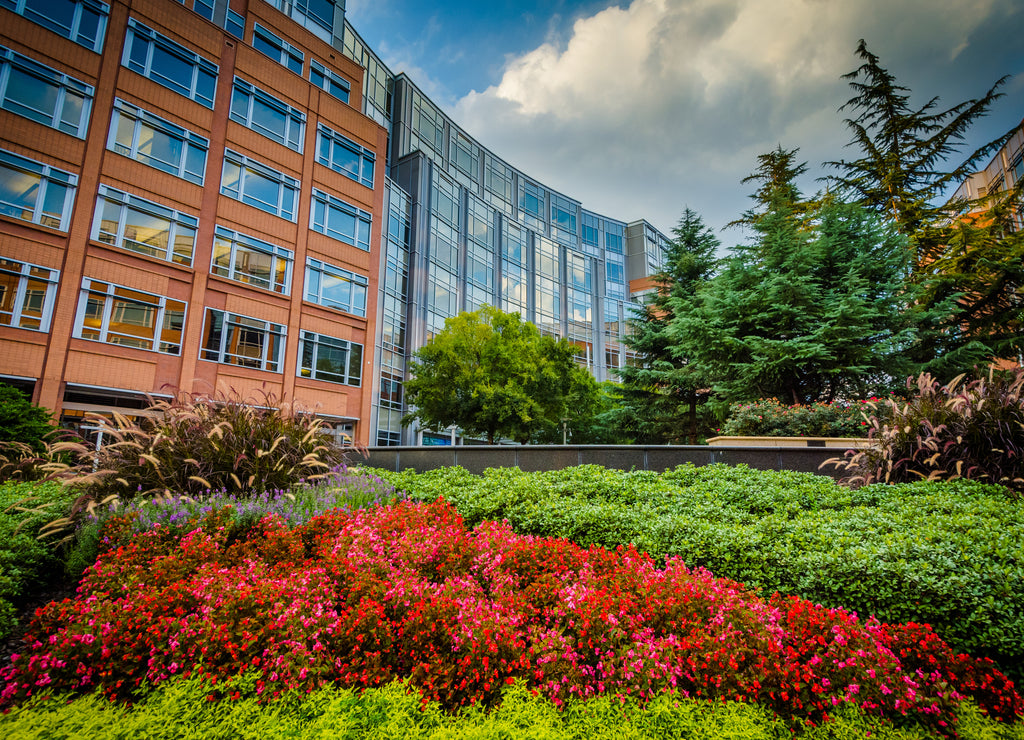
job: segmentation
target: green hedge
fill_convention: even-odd
[[[359,693],[328,687],[307,695],[291,695],[266,706],[257,703],[253,690],[254,678],[243,677],[232,686],[219,688],[218,694],[229,697],[238,689],[238,697],[209,701],[210,686],[194,678],[162,686],[132,708],[113,704],[95,695],[67,702],[59,698],[28,703],[0,718],[0,733],[9,740],[88,737],[94,740],[179,739],[226,740],[280,738],[439,740],[450,738],[502,738],[520,740],[562,739],[597,740],[687,739],[790,740],[791,727],[760,706],[734,702],[704,702],[663,694],[641,709],[636,703],[619,704],[608,697],[571,702],[560,711],[549,701],[531,696],[520,684],[507,688],[501,705],[490,712],[473,708],[448,716],[433,702],[422,708],[419,695],[399,683]],[[932,737],[916,726],[899,728],[845,706],[838,711],[834,720],[819,727],[794,726],[799,736],[811,740],[870,737],[882,740],[907,740]],[[984,717],[976,708],[964,705],[957,730],[963,740],[1024,740],[1024,723],[1002,725]]]
[[[27,591],[36,591],[63,578],[63,566],[52,545],[37,539],[38,531],[43,524],[64,515],[69,499],[68,491],[58,483],[39,483],[7,482],[0,485],[0,639],[6,638],[15,627],[17,609],[22,606]]]
[[[452,502],[470,525],[488,519],[507,519],[518,533],[569,538],[583,545],[595,544],[610,548],[630,542],[658,559],[678,555],[691,567],[702,567],[769,593],[778,590],[890,622],[927,622],[957,650],[990,657],[1019,683],[1024,676],[1024,528],[1020,507],[1001,488],[968,482],[874,485],[851,491],[822,476],[717,465],[698,468],[688,464],[664,473],[611,471],[594,465],[540,473],[524,473],[516,469],[492,469],[477,477],[458,467],[419,474],[376,472],[414,498],[433,500],[440,495]]]

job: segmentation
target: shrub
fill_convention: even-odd
[[[921,479],[936,480],[971,479],[1000,484],[1019,492],[1024,488],[1024,368],[1010,373],[990,373],[988,377],[965,382],[962,375],[944,386],[925,373],[916,380],[917,393],[904,404],[888,400],[884,414],[876,413],[870,420],[870,436],[875,444],[845,461],[833,461],[850,474],[845,480],[850,485],[861,485],[877,482],[895,483]]]
[[[969,481],[867,486],[853,491],[826,477],[788,471],[757,471],[745,467],[684,465],[662,474],[645,471],[622,472],[587,466],[527,474],[515,469],[492,469],[477,477],[460,468],[414,473],[377,472],[416,500],[448,499],[472,526],[487,520],[506,520],[519,534],[566,537],[582,545],[598,545],[610,549],[631,543],[660,562],[672,556],[769,593],[776,590],[886,621],[928,623],[959,652],[990,657],[1019,681],[1024,679],[1024,567],[1024,527],[1018,506],[1002,488]]]
[[[149,408],[152,418],[138,423],[115,413],[113,420],[97,417],[93,420],[104,427],[105,439],[112,439],[96,453],[81,444],[76,447],[80,464],[70,471],[71,482],[87,488],[89,497],[95,501],[113,493],[122,499],[168,493],[198,495],[214,489],[232,493],[248,493],[288,488],[301,479],[316,479],[344,461],[344,453],[322,431],[322,421],[312,414],[303,414],[278,403],[272,395],[244,401],[236,396],[208,397],[182,395],[170,401],[158,401]]]
[[[675,693],[661,694],[645,705],[633,700],[617,701],[604,697],[568,701],[561,711],[548,700],[531,694],[522,682],[503,688],[501,705],[487,712],[474,707],[449,715],[434,701],[423,704],[413,688],[403,681],[360,692],[326,685],[308,694],[288,695],[276,703],[261,703],[255,692],[256,674],[252,672],[223,684],[216,692],[225,698],[211,702],[209,684],[200,677],[173,681],[149,692],[133,707],[110,703],[98,694],[67,702],[57,699],[31,702],[0,718],[0,731],[11,740],[27,740],[42,737],[89,737],[95,740],[120,740],[140,737],[174,740],[185,736],[230,740],[275,738],[361,740],[367,737],[398,740],[440,740],[444,738],[520,738],[538,740],[790,740],[794,729],[760,705],[692,700]],[[880,718],[844,706],[831,721],[820,726],[797,725],[797,735],[808,740],[867,737],[882,740],[922,740],[933,735],[916,725],[898,727]],[[1024,740],[1024,723],[1004,726],[984,716],[971,704],[959,707],[960,720],[956,728],[961,740]]]
[[[515,536],[506,525],[489,523],[470,531],[449,504],[402,504],[347,513],[334,510],[290,531],[279,517],[266,517],[242,537],[233,535],[218,512],[210,512],[199,528],[180,537],[158,526],[134,536],[127,545],[108,548],[83,580],[76,598],[40,609],[25,640],[29,650],[4,671],[3,701],[16,703],[36,695],[101,688],[110,697],[133,698],[146,687],[196,673],[207,677],[214,697],[233,694],[225,681],[256,668],[255,694],[267,700],[329,684],[362,689],[405,677],[428,699],[450,710],[467,704],[496,705],[504,687],[519,681],[560,705],[591,696],[652,701],[667,690],[692,699],[756,702],[785,718],[823,723],[842,705],[944,731],[952,729],[958,701],[969,697],[993,717],[1011,720],[1024,710],[1024,703],[990,662],[956,655],[926,627],[894,628],[792,597],[761,598],[742,585],[670,559],[662,570],[634,549],[584,549],[567,542]]]
[[[750,403],[735,403],[730,406],[728,419],[720,430],[720,434],[729,436],[830,437],[860,437],[867,436],[869,428],[865,412],[872,408],[866,404],[877,402],[875,398],[848,404],[840,403],[822,403],[785,405],[773,398]]]
[[[26,444],[36,452],[41,452],[45,441],[54,430],[51,413],[43,408],[35,405],[19,390],[0,382],[0,442]]]
[[[40,527],[63,514],[70,502],[67,492],[58,483],[41,483],[7,482],[0,485],[0,639],[5,639],[15,628],[18,608],[23,607],[28,597],[59,579],[61,571],[59,558],[53,549],[37,538]]]

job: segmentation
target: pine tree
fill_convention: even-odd
[[[687,207],[673,232],[674,238],[668,248],[663,270],[653,278],[657,291],[649,303],[637,310],[624,343],[636,354],[636,362],[619,370],[622,383],[619,394],[621,402],[620,420],[633,434],[637,442],[658,443],[686,441],[696,445],[702,431],[697,408],[709,383],[691,365],[686,348],[678,344],[668,330],[678,312],[688,311],[697,292],[713,275],[717,266],[716,251],[720,243],[698,214]]]
[[[751,240],[731,250],[732,256],[722,273],[701,290],[693,311],[677,313],[670,333],[681,346],[687,347],[696,370],[715,379],[715,391],[727,402],[775,397],[792,404],[859,396],[902,377],[907,365],[900,357],[917,336],[905,310],[910,299],[902,289],[907,268],[905,239],[867,210],[832,197],[804,200],[793,181],[804,167],[794,165],[796,152],[779,149],[760,157],[757,171],[744,181],[760,185],[752,197],[757,205],[740,220],[752,228]]]
[[[945,194],[975,171],[979,164],[1007,141],[1012,131],[978,148],[953,168],[946,161],[958,152],[970,127],[1003,95],[998,91],[1008,78],[1002,77],[980,98],[964,101],[945,110],[937,110],[938,98],[934,97],[917,109],[910,106],[910,90],[898,84],[895,77],[881,65],[877,56],[870,52],[862,38],[855,53],[864,61],[860,67],[844,76],[856,94],[839,109],[853,111],[856,115],[843,121],[854,136],[849,145],[857,148],[863,156],[853,161],[840,160],[826,163],[842,172],[833,181],[850,190],[860,202],[885,214],[910,240],[915,252],[915,268],[919,269],[939,257],[948,239],[949,209],[943,202]]]
[[[921,295],[914,309],[920,328],[920,340],[913,348],[915,363],[940,377],[949,377],[996,358],[1018,357],[1024,345],[1020,337],[1024,319],[1024,238],[1014,230],[1013,218],[1023,201],[1021,181],[1012,191],[990,194],[981,199],[946,202],[945,193],[970,176],[992,153],[1004,145],[1016,128],[975,150],[955,165],[950,164],[964,142],[967,131],[1002,95],[999,90],[1008,78],[1002,77],[980,97],[939,111],[935,97],[916,110],[910,106],[910,91],[903,87],[861,40],[856,53],[864,63],[846,76],[856,94],[840,109],[851,109],[856,115],[844,121],[853,134],[851,145],[860,151],[860,159],[827,163],[842,173],[832,179],[869,207],[883,214],[907,237],[915,260],[911,279]]]

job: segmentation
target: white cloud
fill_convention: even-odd
[[[548,185],[583,201],[586,207],[626,220],[643,217],[669,230],[686,204],[702,212],[710,224],[718,226],[734,218],[747,205],[740,179],[752,170],[756,156],[778,145],[797,148],[815,166],[824,159],[840,158],[847,137],[836,109],[850,94],[840,76],[857,66],[853,51],[862,36],[899,80],[925,95],[942,94],[948,104],[984,91],[1000,74],[1018,69],[960,71],[978,77],[968,94],[946,98],[943,79],[979,44],[974,36],[987,24],[1022,23],[1014,0],[677,0],[635,0],[625,8],[611,7],[576,22],[565,45],[550,42],[508,61],[500,81],[488,89],[466,95],[455,105],[455,119],[489,149]]]

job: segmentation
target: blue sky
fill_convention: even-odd
[[[633,0],[629,2],[468,2],[416,3],[405,0],[347,0],[347,17],[394,72],[406,71],[427,94],[486,147],[550,187],[582,201],[587,208],[627,221],[643,217],[668,232],[687,205],[701,214],[709,225],[720,228],[747,207],[749,188],[739,181],[753,169],[757,155],[779,146],[799,149],[810,168],[802,187],[809,193],[820,188],[821,161],[853,156],[838,108],[851,94],[841,75],[858,66],[853,51],[861,37],[920,105],[936,95],[942,108],[982,94],[1002,75],[1011,75],[991,115],[972,131],[969,144],[977,146],[1024,119],[1024,0]],[[745,237],[735,229],[720,234],[726,247]]]

